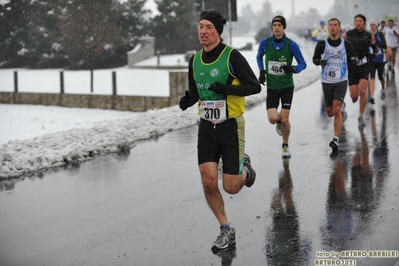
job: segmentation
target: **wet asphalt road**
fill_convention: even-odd
[[[349,117],[344,126],[344,133],[341,139],[343,151],[337,158],[331,158],[328,144],[332,137],[332,121],[321,113],[321,87],[319,81],[295,92],[291,116],[292,128],[290,142],[292,157],[287,167],[281,159],[281,139],[267,120],[264,102],[246,111],[246,151],[251,157],[257,176],[254,186],[249,189],[245,187],[235,196],[224,194],[227,213],[230,221],[236,227],[237,245],[218,253],[212,251],[211,246],[219,231],[217,222],[207,205],[203,195],[196,159],[196,147],[197,127],[171,132],[157,139],[140,143],[127,155],[104,156],[70,169],[47,173],[43,176],[1,183],[0,200],[0,265],[15,266],[64,265],[244,265],[315,265],[315,260],[323,259],[321,251],[329,252],[324,259],[332,259],[330,252],[385,250],[399,251],[399,151],[399,108],[397,92],[399,81],[389,81],[385,101],[380,100],[380,88],[377,84],[376,104],[366,110],[366,128],[360,132],[357,125],[358,104],[351,103],[348,94],[346,100]],[[343,265],[393,266],[399,258],[350,257]]]

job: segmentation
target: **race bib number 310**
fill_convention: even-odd
[[[226,101],[224,100],[221,100],[217,101],[201,101],[199,108],[200,117],[203,119],[207,120],[215,124],[224,122],[227,118],[226,117]]]

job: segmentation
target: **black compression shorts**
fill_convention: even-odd
[[[344,81],[330,84],[331,83],[322,83],[325,105],[328,107],[333,106],[333,101],[336,100],[343,102],[344,99],[347,91],[347,80]]]
[[[198,142],[197,146],[198,158],[198,165],[208,162],[214,162],[218,163],[220,158],[222,158],[223,168],[223,173],[234,175],[242,174],[243,159],[245,148],[245,121],[243,116],[238,116],[240,117],[230,118],[223,123],[215,124],[201,118],[198,133]]]
[[[268,89],[267,92],[266,105],[266,109],[274,108],[278,109],[279,104],[281,98],[282,109],[288,109],[288,111],[291,107],[293,97],[294,87],[288,87],[290,88],[278,89]]]
[[[349,67],[348,76],[349,86],[353,85],[358,84],[360,79],[364,79],[368,80],[369,74],[369,67],[368,63],[365,63],[365,64],[357,66],[351,66]]]

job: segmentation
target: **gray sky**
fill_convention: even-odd
[[[319,12],[322,16],[327,13],[335,1],[331,0],[329,1],[313,0],[294,0],[295,9],[295,13],[298,14],[302,11],[306,12],[311,7],[317,8]],[[288,17],[292,14],[291,5],[292,0],[268,0],[272,4],[273,12],[279,10],[283,12],[284,16]],[[254,11],[259,9],[259,8],[266,0],[237,0],[237,12],[240,14],[243,6],[250,4]],[[147,0],[146,6],[152,10],[156,11],[156,6],[153,0]],[[10,0],[0,0],[0,3],[5,3]]]
[[[325,15],[334,4],[334,0],[327,1],[315,0],[294,0],[295,9],[295,13],[299,15],[301,11],[307,12],[309,8],[313,7],[317,9],[321,15]],[[291,16],[292,11],[291,8],[291,4],[292,0],[267,0],[271,3],[273,11],[274,12],[279,10],[283,12],[283,15],[287,17]],[[239,15],[243,7],[250,4],[253,11],[257,11],[262,5],[266,0],[237,0],[237,11]],[[151,10],[156,11],[156,3],[152,0],[147,0],[146,7],[150,8]]]
[[[334,0],[325,1],[317,0],[294,0],[295,12],[297,15],[301,13],[301,11],[306,12],[312,7],[317,9],[321,15],[325,15],[334,4]],[[292,11],[291,6],[292,0],[268,0],[271,3],[273,12],[279,11],[277,10],[283,11],[284,16],[288,17],[291,16]],[[243,6],[250,4],[254,11],[258,9],[258,6],[261,6],[266,0],[237,0],[237,12],[240,13]]]

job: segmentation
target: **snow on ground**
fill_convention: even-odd
[[[171,131],[195,125],[198,121],[196,105],[183,112],[176,106],[144,112],[126,112],[109,110],[23,105],[16,105],[0,104],[0,179],[4,179],[32,174],[74,163],[80,163],[91,159],[98,155],[121,152],[130,150],[138,140],[150,139]],[[169,92],[167,70],[150,70],[119,68],[110,70],[102,70],[103,74],[98,76],[110,78],[112,71],[117,71],[117,76],[122,76],[121,72],[125,71],[125,77],[133,77],[135,81],[124,80],[123,86],[128,89],[128,95],[146,95],[167,96]],[[58,80],[54,76],[59,75],[59,70],[34,70],[34,75],[27,70],[17,69],[38,82],[22,82],[21,86],[25,92],[51,92],[58,93],[56,89]],[[297,37],[293,38],[299,43],[308,66],[302,73],[294,76],[296,89],[306,86],[319,78],[319,68],[313,65],[311,59],[315,43],[307,43]],[[87,75],[83,76],[76,72],[74,78],[74,85],[67,85],[66,93],[82,93],[77,87],[87,82]],[[252,51],[241,51],[248,61],[257,76],[259,72],[256,63],[257,45],[254,43]],[[0,70],[0,91],[10,91],[9,76],[15,70]],[[259,94],[246,97],[248,106],[264,101],[266,94],[264,90]],[[176,56],[161,58],[161,66],[169,66],[175,64],[181,58],[179,62],[183,64],[181,55]],[[99,80],[95,91],[100,94],[108,94],[109,81]],[[241,43],[253,42],[253,37],[233,37],[233,46],[241,47]],[[154,57],[139,63],[141,66],[156,65],[158,60]],[[137,80],[146,81],[144,85]],[[90,93],[86,87],[85,92]]]
[[[83,94],[112,95],[113,91],[112,84],[112,71],[116,72],[117,95],[124,95],[147,96],[169,96],[169,90],[165,89],[165,84],[169,84],[169,79],[168,70],[152,69],[134,69],[123,67],[124,68],[93,70],[93,92],[91,92],[90,81],[90,70],[80,70],[76,71],[68,70],[64,70],[64,93],[69,94]],[[26,69],[4,69],[0,71],[0,90],[3,92],[14,92],[14,71],[18,72],[18,92],[48,93],[60,94],[60,69],[36,70]]]
[[[0,145],[12,140],[22,140],[46,134],[64,131],[69,129],[78,128],[90,128],[95,126],[98,122],[106,120],[124,119],[137,117],[139,113],[96,109],[74,108],[69,108],[53,106],[33,105],[22,105],[0,104],[0,121],[1,125],[0,134]]]

